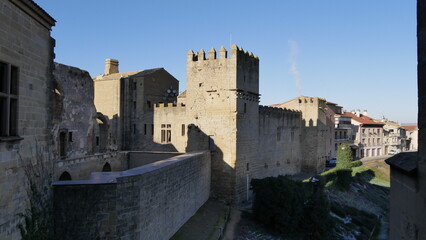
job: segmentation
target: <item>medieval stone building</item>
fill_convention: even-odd
[[[19,239],[20,235],[16,225],[22,221],[17,213],[25,213],[29,200],[27,184],[29,180],[41,187],[49,188],[48,183],[49,176],[52,172],[52,168],[47,162],[51,157],[52,138],[50,132],[52,124],[51,117],[51,107],[52,73],[55,41],[50,36],[51,29],[55,24],[55,20],[35,3],[27,0],[0,0],[0,116],[0,239]],[[47,194],[46,190],[39,194]]]
[[[119,72],[118,64],[118,60],[111,59],[107,59],[105,63],[105,74],[94,77],[95,97],[95,104],[97,111],[101,112],[109,121],[111,137],[119,150],[159,150],[156,146],[152,144],[152,137],[154,132],[153,119],[153,109],[155,104],[160,103],[164,103],[175,102],[179,91],[178,81],[163,68],[151,69],[141,71],[125,72]],[[101,141],[105,140],[102,137]]]
[[[250,179],[289,174],[294,174],[300,172],[301,150],[300,144],[301,124],[301,114],[297,111],[259,106],[259,61],[257,57],[233,45],[230,51],[230,56],[225,48],[221,48],[218,53],[212,48],[206,57],[203,50],[197,53],[189,51],[187,57],[187,90],[179,97],[176,104],[158,104],[154,110],[154,142],[161,144],[172,144],[177,151],[186,152],[197,150],[210,150],[212,154],[212,193],[216,196],[224,198],[232,202],[237,203],[248,200],[251,196],[249,189]]]
[[[282,108],[294,109],[302,113],[301,145],[302,153],[302,170],[308,172],[320,172],[324,170],[326,160],[331,158],[329,150],[327,153],[327,142],[332,140],[332,135],[334,128],[334,122],[330,119],[334,119],[333,114],[329,115],[327,113],[327,103],[325,99],[316,97],[310,97],[300,96],[280,104],[275,104],[271,106]],[[333,142],[329,142],[328,146],[332,146]]]

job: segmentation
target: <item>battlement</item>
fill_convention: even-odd
[[[185,107],[185,104],[181,103],[180,104],[174,103],[158,103],[154,105],[154,108],[172,108],[181,107]]]
[[[228,53],[226,49],[222,46],[219,50],[219,55],[217,58],[217,53],[215,49],[211,48],[208,52],[207,58],[206,59],[206,54],[204,50],[202,49],[198,52],[195,53],[191,50],[188,51],[187,56],[187,62],[208,61],[219,59],[231,59],[235,58],[244,59],[250,59],[258,61],[260,59],[251,52],[245,51],[241,48],[236,45],[232,45],[230,51],[230,57],[228,57]]]
[[[259,105],[259,113],[274,113],[291,114],[301,114],[302,112],[298,110],[289,109],[285,108],[272,107],[268,106]]]
[[[326,99],[318,97],[313,97],[301,96],[297,98],[299,103],[307,103],[322,102],[326,103]]]

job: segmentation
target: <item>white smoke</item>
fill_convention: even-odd
[[[290,52],[289,56],[290,68],[289,70],[291,74],[292,74],[295,81],[295,84],[298,91],[299,96],[303,95],[302,94],[302,89],[300,72],[298,71],[297,66],[296,56],[298,55],[299,50],[297,42],[293,40],[289,40],[288,42],[290,47]]]

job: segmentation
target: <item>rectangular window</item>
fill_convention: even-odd
[[[161,124],[161,143],[170,143],[171,141],[171,124]]]
[[[133,104],[133,109],[135,112],[136,108],[136,101],[134,101]]]
[[[147,124],[144,124],[144,135],[147,135]]]
[[[0,136],[6,137],[11,136],[17,136],[17,132],[18,100],[18,85],[19,71],[17,67],[11,65],[6,63],[0,62]]]
[[[185,136],[185,124],[182,124],[182,136]]]
[[[99,136],[96,136],[96,146],[99,146],[100,140]]]
[[[151,134],[153,137],[154,133],[154,124],[151,124]]]
[[[59,149],[60,157],[62,157],[62,158],[66,156],[66,133],[67,132],[64,131],[60,132],[59,137],[59,145],[60,145]]]
[[[247,106],[245,102],[244,104],[244,113],[248,112],[247,111]]]
[[[136,124],[133,124],[133,134],[136,134]]]
[[[69,132],[68,135],[68,140],[69,142],[73,142],[73,132]]]
[[[151,101],[147,101],[147,107],[150,108],[151,108],[152,104],[151,106]]]

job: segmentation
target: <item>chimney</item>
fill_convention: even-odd
[[[104,74],[107,75],[117,73],[119,72],[118,67],[119,63],[118,60],[112,59],[106,59],[105,62],[105,70]]]
[[[358,117],[360,117],[360,110],[358,108],[355,112],[355,115]]]

